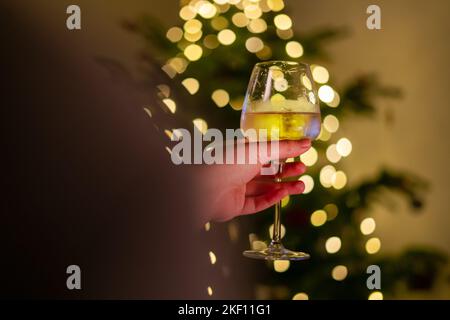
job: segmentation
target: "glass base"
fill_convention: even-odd
[[[280,243],[276,243],[272,242],[266,249],[260,250],[247,250],[242,253],[245,257],[257,259],[269,260],[273,261],[274,260],[305,260],[310,258],[309,254],[302,252],[298,252],[287,249]]]

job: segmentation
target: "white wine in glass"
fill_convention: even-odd
[[[313,86],[313,82],[309,66],[302,63],[286,61],[269,61],[255,64],[246,94],[241,117],[241,128],[244,132],[250,128],[257,131],[263,130],[269,140],[298,140],[306,138],[312,140],[319,135],[321,122],[320,111],[317,94]],[[272,240],[268,247],[262,250],[244,250],[244,256],[252,258],[270,260],[303,260],[309,258],[309,254],[290,250],[285,248],[280,241],[281,236],[281,201],[275,205],[274,226]],[[284,160],[280,159],[279,174],[282,170]],[[271,136],[272,131],[277,133],[276,137]],[[278,178],[277,183],[282,181]]]

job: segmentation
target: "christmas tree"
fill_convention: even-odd
[[[309,167],[307,173],[299,178],[306,184],[305,194],[295,199],[283,199],[283,221],[287,226],[283,241],[290,248],[307,248],[314,259],[306,263],[290,263],[286,261],[276,261],[268,265],[256,291],[256,298],[311,299],[341,298],[378,299],[395,297],[396,288],[403,286],[412,289],[430,289],[441,267],[447,261],[444,255],[431,249],[411,248],[395,256],[380,255],[381,239],[373,235],[377,223],[367,210],[376,202],[382,202],[380,194],[388,189],[400,192],[408,201],[414,211],[422,206],[426,183],[412,173],[389,169],[381,169],[376,177],[356,184],[348,183],[343,167],[344,159],[351,155],[352,147],[351,141],[339,133],[340,124],[348,115],[373,116],[377,111],[374,99],[380,97],[388,99],[400,98],[400,91],[396,88],[380,84],[375,75],[360,75],[338,89],[326,67],[330,60],[326,48],[329,43],[345,34],[345,30],[325,28],[306,34],[294,33],[292,19],[287,15],[284,0],[187,0],[181,2],[179,14],[181,19],[178,26],[164,27],[152,16],[145,16],[137,21],[126,23],[126,27],[142,36],[146,44],[142,57],[145,62],[147,56],[156,56],[167,75],[186,89],[195,108],[189,109],[189,115],[197,127],[202,131],[209,127],[223,129],[237,127],[249,76],[255,63],[266,60],[298,60],[311,64],[312,73],[321,103],[322,131],[310,150],[298,159]],[[261,214],[249,218],[256,233],[249,236],[252,248],[265,247],[272,221],[272,214]],[[370,291],[366,285],[366,267],[374,264],[380,266],[383,271],[382,291]]]

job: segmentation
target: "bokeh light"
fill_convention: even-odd
[[[288,270],[290,266],[290,261],[288,260],[275,260],[274,263],[274,269],[275,271],[280,273],[284,272]]]
[[[176,111],[176,105],[175,101],[171,100],[173,99],[167,98],[165,99],[162,100],[162,101],[167,107],[171,113],[175,113]]]
[[[311,148],[300,156],[300,161],[307,166],[312,166],[316,163],[318,159],[318,155],[317,150],[313,147],[311,147]]]
[[[333,99],[335,94],[333,89],[329,86],[327,85],[323,85],[319,88],[318,93],[320,100],[326,103],[328,103],[332,101]]]
[[[200,85],[198,80],[194,78],[187,78],[182,81],[182,84],[191,95],[196,94],[194,93],[198,92]]]
[[[245,44],[246,48],[249,52],[255,53],[262,50],[264,46],[264,44],[262,40],[260,38],[256,37],[251,37],[247,39]]]
[[[247,27],[250,32],[255,33],[261,33],[267,30],[267,25],[264,19],[254,19],[249,23]]]
[[[240,12],[237,13],[235,13],[232,17],[232,23],[238,27],[242,28],[247,26],[249,22],[249,20],[244,13]]]
[[[274,22],[275,26],[279,29],[282,30],[286,30],[291,28],[292,26],[292,21],[290,17],[288,15],[284,14],[280,14],[276,16],[275,15]]]
[[[337,171],[332,177],[332,185],[335,189],[339,190],[343,188],[347,183],[347,179],[346,174],[342,171]]]
[[[349,139],[345,138],[341,138],[337,143],[337,150],[341,156],[342,155],[344,157],[348,156],[351,152],[352,150],[352,145]]]
[[[331,274],[332,274],[332,278],[337,281],[341,281],[345,279],[346,278],[348,274],[348,270],[346,266],[342,265],[338,265],[334,267]]]
[[[284,7],[284,1],[282,0],[267,0],[267,5],[269,8],[271,10],[275,12],[281,11]]]
[[[336,145],[337,144],[333,144],[329,145],[326,151],[326,156],[329,161],[333,163],[337,163],[341,158],[341,155],[337,152]]]
[[[322,226],[327,220],[327,213],[323,210],[317,210],[311,215],[310,220],[312,225],[316,227]]]
[[[339,126],[339,120],[333,115],[330,114],[324,117],[323,124],[327,130],[328,131],[331,133],[335,133],[338,130]]]
[[[309,175],[303,175],[298,179],[303,182],[305,186],[305,188],[303,192],[303,194],[307,194],[311,192],[313,190],[314,186],[314,182],[313,178]]]
[[[327,220],[329,221],[335,219],[338,214],[339,211],[337,206],[335,204],[331,203],[330,203],[326,205],[325,204],[324,209],[327,213]]]
[[[309,296],[305,293],[304,292],[300,292],[300,293],[295,294],[292,299],[293,300],[309,300]]]
[[[184,50],[184,55],[191,61],[196,61],[200,59],[203,53],[203,51],[201,47],[199,45],[195,44],[189,44]]]
[[[218,39],[221,44],[226,45],[231,45],[236,39],[236,35],[232,30],[228,29],[224,29],[218,33]]]
[[[244,8],[244,13],[247,18],[252,19],[257,19],[262,16],[262,11],[260,7],[256,4],[252,4],[247,6]]]
[[[339,251],[341,247],[341,239],[338,237],[335,236],[328,238],[325,244],[326,251],[331,254],[333,254]]]
[[[373,292],[369,295],[368,300],[383,300],[383,294],[379,291],[375,291]]]
[[[371,238],[366,242],[365,248],[368,254],[374,254],[376,253],[380,250],[381,246],[381,242],[379,238],[375,237]]]
[[[302,56],[303,54],[303,48],[301,44],[299,42],[295,41],[289,41],[286,45],[285,50],[286,48],[286,52],[290,57],[294,58],[298,58]]]
[[[182,7],[179,12],[179,16],[184,20],[188,20],[193,19],[196,15],[196,13],[191,6],[187,5],[183,7]]]
[[[214,265],[217,261],[216,254],[215,256],[214,252],[210,251],[209,254],[211,264]]]
[[[196,128],[203,134],[205,134],[208,128],[207,122],[203,119],[199,118],[197,118],[193,120],[193,122]]]
[[[281,239],[285,236],[286,232],[286,229],[284,225],[282,224],[281,223],[281,228],[280,239]],[[269,231],[270,238],[273,238],[273,232],[274,224],[273,224],[269,227],[268,231]]]
[[[311,67],[312,71],[312,75],[314,80],[315,81],[322,84],[327,83],[329,79],[329,73],[327,69],[321,66],[315,65]]]
[[[365,235],[368,235],[374,232],[376,227],[376,224],[374,219],[372,218],[366,218],[361,222],[360,227],[361,233]]]
[[[332,181],[333,177],[336,172],[335,168],[331,165],[325,165],[321,170],[319,176],[320,182],[324,187],[328,187],[327,188],[332,186]]]
[[[211,20],[211,25],[213,28],[214,29],[218,31],[223,29],[227,28],[229,23],[227,19],[225,17],[221,16],[217,16]]]
[[[171,42],[177,42],[181,40],[183,36],[183,31],[181,28],[177,27],[172,27],[167,31],[166,36]]]
[[[183,27],[186,33],[187,32],[192,34],[196,33],[202,29],[202,22],[196,19],[192,19],[185,22],[184,27]]]
[[[229,102],[230,98],[228,92],[222,89],[218,89],[213,92],[211,97],[218,107],[222,107],[226,106]]]

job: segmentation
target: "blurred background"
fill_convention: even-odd
[[[308,194],[284,201],[286,235],[284,239],[288,247],[304,249],[315,257],[310,262],[269,264],[244,262],[259,272],[249,296],[255,298],[304,299],[346,298],[371,299],[450,298],[450,276],[447,257],[450,252],[449,179],[446,122],[450,115],[446,101],[449,79],[449,43],[446,36],[450,3],[444,0],[420,1],[394,1],[326,0],[310,1],[268,0],[164,1],[144,0],[116,1],[41,1],[37,4],[21,4],[24,16],[45,15],[48,23],[61,23],[61,34],[67,33],[64,10],[70,4],[79,4],[82,14],[82,30],[70,33],[69,37],[95,57],[116,62],[139,79],[151,77],[146,68],[150,61],[159,63],[169,78],[160,89],[164,99],[171,99],[168,87],[183,91],[187,98],[184,115],[192,118],[199,129],[238,127],[242,100],[253,64],[262,60],[300,60],[311,64],[322,105],[324,128],[313,150],[301,158],[310,168],[304,179]],[[229,249],[219,248],[240,254],[242,249],[267,245],[272,214],[267,212],[257,216],[241,218],[226,224],[207,224],[204,231],[222,233]],[[374,292],[367,289],[365,268],[372,263],[380,265],[382,272],[382,289]],[[367,6],[377,4],[381,10],[381,31],[366,28]],[[222,263],[220,255],[212,248],[211,263]],[[214,286],[205,291],[214,298]],[[185,107],[176,101],[178,110]]]

